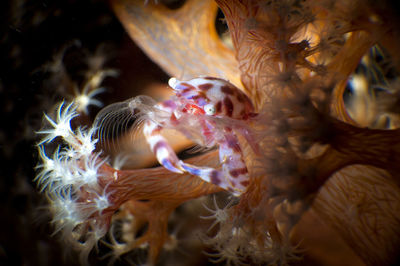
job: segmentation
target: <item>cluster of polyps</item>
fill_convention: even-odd
[[[95,152],[95,145],[97,141],[93,136],[95,128],[87,130],[80,127],[73,131],[70,124],[71,120],[79,114],[75,111],[77,107],[73,102],[67,105],[63,102],[58,107],[56,119],[51,119],[48,115],[44,115],[52,128],[37,132],[45,136],[38,145],[39,153],[42,163],[38,166],[40,170],[36,178],[38,184],[48,197],[53,215],[53,221],[56,226],[56,232],[62,231],[66,238],[86,235],[87,239],[78,243],[91,248],[95,242],[107,232],[108,228],[107,219],[101,218],[104,210],[111,206],[109,198],[111,192],[107,192],[107,186],[103,185],[107,183],[107,175],[102,174],[100,169],[105,161],[100,158],[100,153]],[[47,155],[46,148],[60,139],[64,141],[57,146],[52,156]]]

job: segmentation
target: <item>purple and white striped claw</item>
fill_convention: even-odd
[[[180,165],[180,161],[174,151],[170,146],[166,140],[160,133],[162,127],[151,121],[146,121],[143,130],[146,139],[152,151],[156,156],[157,159],[160,164],[170,171],[177,173],[183,173],[184,171]]]
[[[218,186],[222,188],[230,191],[235,195],[237,196],[241,194],[244,190],[236,189],[238,188],[233,187],[229,180],[222,171],[217,170],[209,167],[201,167],[188,164],[185,163],[181,161],[181,165],[183,169],[187,172],[191,174],[199,177],[203,180]]]

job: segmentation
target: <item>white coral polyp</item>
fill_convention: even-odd
[[[91,105],[95,106],[100,107],[103,105],[101,101],[94,99],[95,96],[105,91],[105,89],[103,88],[98,88],[88,93],[85,91],[81,94],[76,95],[74,100],[77,104],[77,110],[82,113],[87,114],[89,113],[88,109]]]
[[[99,178],[103,176],[99,170],[106,160],[100,159],[100,154],[94,152],[96,147],[97,139],[93,137],[97,128],[88,128],[90,129],[79,128],[74,131],[71,128],[71,120],[78,115],[76,111],[76,106],[73,102],[67,105],[62,101],[57,110],[56,120],[45,114],[46,119],[52,128],[37,132],[44,135],[38,145],[39,153],[39,157],[42,162],[38,166],[40,171],[35,179],[42,191],[46,193],[50,202],[53,215],[53,220],[56,229],[55,232],[62,231],[65,238],[80,243],[78,239],[82,236],[86,237],[94,237],[95,241],[85,242],[85,248],[88,248],[107,232],[107,224],[97,215],[102,213],[103,210],[111,206],[105,191],[99,184]],[[46,146],[53,142],[57,137],[61,137],[64,142],[62,145],[57,146],[52,156],[46,155]],[[89,231],[85,230],[81,230],[78,228],[91,228]]]
[[[78,168],[78,173],[77,177],[81,183],[82,183],[90,187],[94,187],[95,188],[98,182],[98,178],[101,177],[101,176],[98,171],[104,162],[99,159],[99,154],[97,154],[83,159],[85,160],[84,165],[80,166],[80,168]]]
[[[80,155],[85,156],[89,156],[95,149],[95,145],[99,139],[93,138],[94,133],[96,130],[96,128],[92,128],[87,131],[87,132],[83,130],[79,128],[78,127],[76,136],[80,143],[81,144],[77,147],[77,151]]]
[[[96,205],[96,209],[100,212],[109,207],[110,205],[109,201],[108,200],[107,195],[102,195],[94,199]]]
[[[57,116],[55,121],[45,114],[45,118],[50,124],[53,128],[52,129],[42,130],[37,133],[46,135],[39,144],[40,145],[44,143],[49,143],[53,141],[56,137],[61,137],[68,141],[73,134],[70,124],[71,120],[78,115],[75,110],[76,110],[74,103],[70,103],[68,106],[64,107],[64,102],[62,102],[59,107],[57,111]]]

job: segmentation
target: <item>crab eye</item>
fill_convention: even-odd
[[[214,105],[212,104],[208,104],[204,106],[204,110],[207,115],[214,115],[216,111],[216,109]]]
[[[175,78],[173,77],[169,79],[168,84],[171,88],[175,89],[176,84],[177,86],[178,80]]]

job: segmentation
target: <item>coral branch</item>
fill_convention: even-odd
[[[240,88],[239,72],[237,68],[237,64],[233,52],[224,45],[219,38],[214,26],[216,15],[217,7],[211,0],[200,1],[192,0],[186,1],[182,7],[176,10],[172,10],[162,5],[149,4],[143,7],[143,1],[139,0],[113,0],[112,5],[116,13],[132,38],[142,49],[170,75],[178,77],[180,79],[190,79],[202,75],[220,77],[228,80]]]
[[[375,168],[356,165],[345,168],[331,177],[318,194],[314,201],[313,208],[324,220],[327,224],[333,227],[355,252],[361,257],[363,261],[369,265],[395,265],[398,258],[398,244],[400,240],[400,219],[399,215],[400,211],[400,190],[391,177],[387,172]]]
[[[207,183],[196,177],[186,174],[177,174],[169,171],[162,167],[156,167],[158,168],[147,169],[125,170],[115,170],[111,168],[107,169],[111,176],[115,176],[114,182],[108,185],[110,191],[118,191],[118,200],[120,204],[130,199],[145,200],[171,200],[184,202],[184,201],[220,191],[222,190],[213,184]],[[190,159],[187,162],[199,162],[212,166],[217,160],[218,152],[213,152]]]
[[[353,32],[340,51],[328,65],[327,67],[329,71],[334,77],[336,84],[335,90],[333,91],[332,104],[333,113],[345,121],[351,123],[355,123],[350,118],[345,110],[342,97],[350,74],[354,72],[362,57],[378,40],[377,36],[374,38],[366,32]]]

